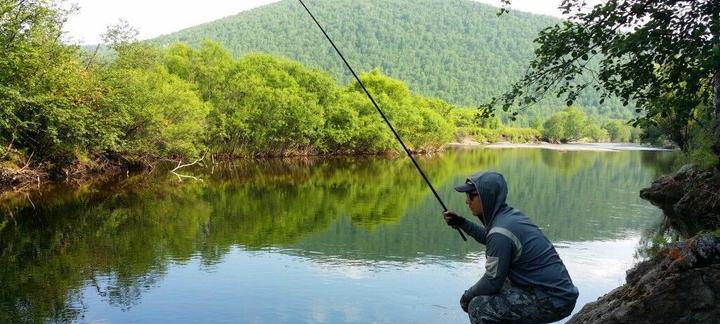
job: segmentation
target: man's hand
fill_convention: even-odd
[[[457,227],[461,225],[465,222],[465,219],[452,211],[447,211],[443,213],[443,216],[445,220],[448,225],[453,227]]]
[[[468,310],[469,304],[472,299],[473,298],[469,295],[467,289],[462,296],[460,300],[460,305],[464,312],[465,311],[467,314]]]

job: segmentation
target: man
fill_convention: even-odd
[[[543,323],[557,321],[569,315],[574,308],[578,293],[563,263],[551,243],[531,220],[520,211],[505,204],[508,191],[504,177],[496,172],[483,172],[472,175],[463,185],[455,187],[455,191],[467,193],[466,202],[473,215],[479,218],[483,226],[478,225],[450,211],[443,214],[448,225],[461,229],[480,243],[486,245],[486,262],[485,273],[477,283],[465,291],[460,301],[462,309],[468,313],[472,323],[522,322]]]

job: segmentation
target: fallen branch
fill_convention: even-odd
[[[199,159],[198,159],[191,163],[182,165],[182,160],[178,161],[178,166],[174,168],[171,172],[174,172],[182,168],[194,165],[198,163],[204,159],[205,158],[205,154]]]
[[[205,154],[200,158],[191,163],[186,164],[182,164],[182,160],[178,161],[178,165],[174,169],[170,171],[171,173],[178,177],[178,180],[182,182],[184,178],[188,178],[193,179],[197,181],[204,182],[203,180],[197,177],[188,175],[180,174],[176,172],[177,170],[190,166],[194,165],[204,160],[204,159],[206,155]]]
[[[29,157],[25,164],[22,168],[18,170],[18,173],[23,171],[24,170],[30,165],[32,158],[34,154],[34,150]]]

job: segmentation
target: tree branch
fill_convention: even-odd
[[[24,170],[30,165],[32,157],[33,157],[34,153],[34,151],[33,151],[30,156],[26,162],[26,164],[19,170],[17,171],[20,172]]]
[[[198,159],[191,163],[182,165],[182,160],[178,161],[178,166],[174,168],[171,172],[174,172],[180,169],[185,167],[194,165],[200,162],[205,158],[205,154],[203,154],[203,156],[199,159]]]

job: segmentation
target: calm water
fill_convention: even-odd
[[[468,322],[458,303],[461,292],[479,279],[485,267],[482,245],[464,241],[443,223],[439,206],[406,157],[394,159],[336,159],[269,161],[201,168],[186,171],[204,181],[184,180],[162,172],[123,179],[115,183],[69,190],[62,188],[3,206],[0,222],[0,322],[183,323],[211,322],[276,323],[431,323]],[[624,282],[624,272],[636,262],[634,255],[643,231],[659,222],[661,212],[638,198],[638,191],[670,167],[674,153],[654,152],[562,152],[532,149],[455,150],[419,160],[450,208],[468,215],[462,194],[453,193],[452,186],[478,170],[493,169],[505,173],[510,188],[509,203],[527,213],[555,244],[581,293],[577,309]]]

